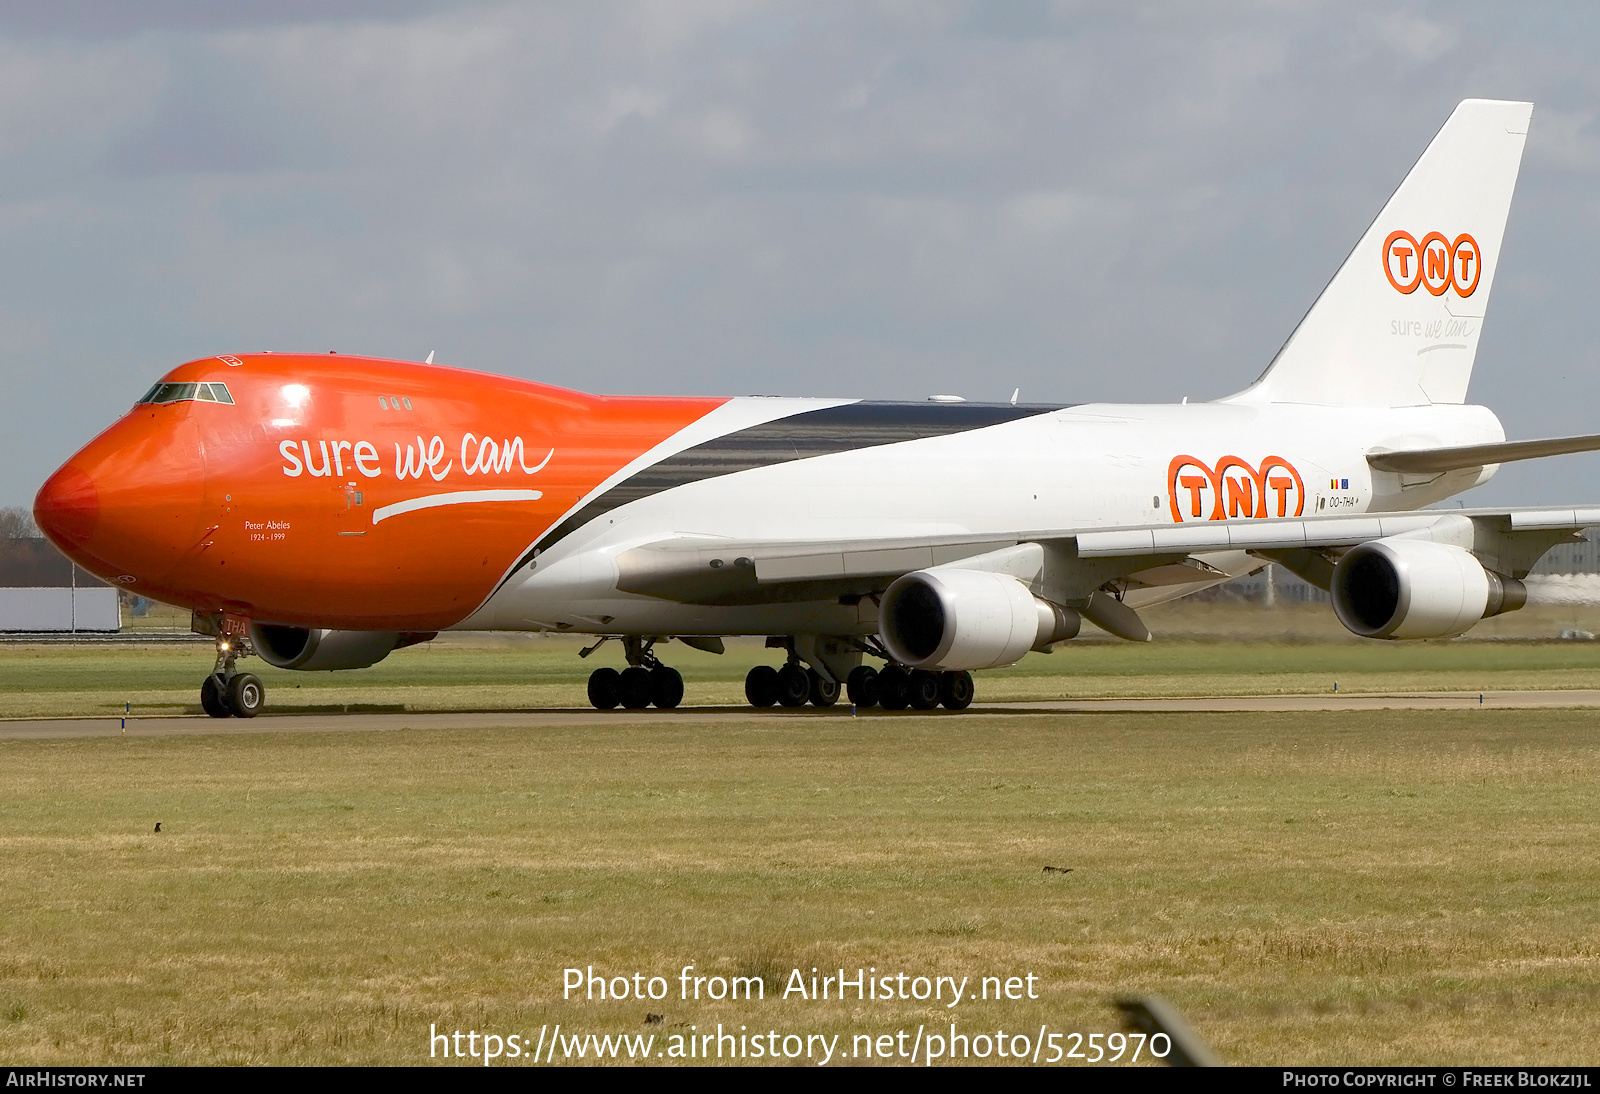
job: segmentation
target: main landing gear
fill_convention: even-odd
[[[845,692],[851,705],[861,710],[881,705],[885,710],[930,710],[941,705],[954,711],[967,708],[975,697],[971,673],[912,671],[890,661],[881,671],[860,663],[863,652],[888,659],[886,653],[876,641],[824,636],[781,636],[768,639],[768,647],[788,649],[790,657],[782,669],[760,664],[747,673],[745,689],[748,702],[757,707],[834,706]]]
[[[931,710],[941,705],[952,710],[964,709],[972,703],[975,688],[969,672],[944,672],[910,671],[890,663],[882,671],[859,665],[850,672],[845,688],[850,704],[860,710],[880,706],[887,710]],[[745,686],[747,699],[755,707],[798,707],[809,703],[821,707],[832,706],[840,700],[840,688],[837,682],[825,681],[817,671],[792,662],[779,669],[760,664],[749,671]]]
[[[834,706],[840,698],[841,690],[838,680],[828,680],[815,670],[806,667],[796,661],[791,661],[780,670],[768,665],[758,665],[751,669],[746,678],[745,689],[747,698],[752,705],[759,707],[778,705],[789,707],[800,707],[808,702],[819,707]]]
[[[971,704],[975,691],[971,673],[964,671],[933,672],[922,670],[909,670],[891,662],[880,671],[864,665],[853,669],[847,680],[847,689],[852,705],[864,709],[876,705],[891,711],[906,709],[931,710],[941,705],[951,710],[965,709]]]
[[[678,671],[662,664],[652,652],[655,639],[628,635],[623,640],[629,667],[620,671],[605,666],[590,673],[587,690],[590,702],[597,709],[613,709],[619,706],[628,709],[644,709],[652,705],[662,709],[671,709],[680,705],[684,692],[683,678]],[[581,653],[584,657],[598,647],[598,643]]]
[[[888,657],[875,641],[843,636],[770,636],[767,647],[787,650],[788,659],[781,668],[760,664],[749,671],[745,681],[746,698],[754,707],[833,707],[845,696],[858,710],[879,706],[887,710],[931,710],[941,705],[953,711],[967,708],[975,698],[971,673],[912,671],[891,661],[880,670],[861,664],[862,654]],[[622,638],[628,667],[620,671],[605,666],[591,672],[586,690],[591,704],[598,709],[673,709],[681,703],[685,691],[681,674],[662,664],[652,651],[658,637],[628,636]],[[579,654],[586,657],[612,638],[608,635]]]
[[[766,647],[786,650],[788,657],[782,669],[762,664],[751,669],[746,678],[745,691],[748,701],[755,707],[771,707],[775,705],[796,708],[809,704],[819,707],[831,707],[838,703],[843,691],[842,682],[851,670],[860,663],[861,647],[857,641],[849,637],[808,635],[768,636]]]
[[[217,640],[217,659],[213,673],[205,678],[200,688],[200,700],[205,713],[214,718],[238,717],[252,718],[258,715],[264,706],[265,690],[261,680],[254,674],[236,671],[235,663],[239,657],[248,655],[249,649],[244,639],[236,636],[218,635]]]

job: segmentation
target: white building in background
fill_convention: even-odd
[[[0,632],[26,632],[30,633],[115,632],[121,630],[121,608],[118,590],[107,586],[81,588],[0,588]]]
[[[121,628],[120,592],[72,564],[41,537],[0,538],[0,632],[31,633],[118,632]]]

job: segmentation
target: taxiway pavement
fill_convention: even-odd
[[[269,712],[257,718],[216,720],[202,715],[181,716],[81,717],[0,720],[0,739],[15,740],[123,736],[203,735],[221,733],[307,733],[494,728],[535,728],[579,725],[596,726],[656,723],[687,718],[711,723],[769,721],[775,717],[851,719],[851,708],[843,703],[831,708],[681,707],[675,710],[603,711],[584,709],[416,712],[390,710],[338,712]],[[1103,713],[1274,713],[1403,710],[1523,710],[1569,708],[1600,708],[1600,690],[1551,690],[1543,691],[1440,692],[1349,694],[1074,699],[975,705],[964,712],[935,711],[861,712],[858,720],[913,717],[1084,715]]]

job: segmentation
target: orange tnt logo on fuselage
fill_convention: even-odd
[[[1478,243],[1470,234],[1462,233],[1452,242],[1439,232],[1429,232],[1420,240],[1404,230],[1390,233],[1383,244],[1382,262],[1387,280],[1398,292],[1409,295],[1422,285],[1432,296],[1440,296],[1452,288],[1462,299],[1474,293],[1481,277],[1483,257]]]
[[[1242,517],[1265,518],[1303,515],[1305,492],[1300,474],[1288,461],[1279,456],[1268,455],[1256,466],[1237,456],[1229,455],[1220,458],[1213,467],[1192,456],[1179,454],[1170,461],[1168,475],[1168,497],[1174,522],[1228,519]]]

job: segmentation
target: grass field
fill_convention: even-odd
[[[1459,712],[878,716],[705,722],[691,710],[641,726],[541,726],[508,711],[505,729],[315,734],[251,733],[224,722],[216,735],[0,742],[0,1057],[11,1063],[429,1063],[429,1026],[532,1037],[559,1022],[567,1034],[655,1034],[655,1047],[714,1026],[851,1038],[927,1030],[1108,1033],[1118,1028],[1113,997],[1151,991],[1167,995],[1228,1063],[1589,1063],[1600,1049],[1600,920],[1594,712]],[[1256,692],[1378,691],[1600,686],[1600,649],[1591,643],[1083,644],[983,678],[979,698]],[[582,705],[583,663],[569,640],[454,640],[405,651],[360,674],[266,674],[272,708],[484,709]],[[0,647],[0,713],[150,712],[190,710],[206,647]],[[792,968],[971,978],[1035,975],[1038,998],[960,1003],[779,999]],[[736,702],[745,668],[772,652],[740,645],[720,659],[669,646],[696,702]],[[562,969],[592,966],[607,975],[662,975],[672,990],[665,1001],[562,1000]],[[702,976],[764,976],[765,1001],[678,1000],[678,970],[691,963]]]
[[[1151,695],[1313,694],[1339,692],[1458,691],[1600,688],[1600,642],[1444,641],[1399,644],[1358,640],[1292,640],[1241,627],[1242,638],[1198,640],[1199,630],[1174,628],[1180,637],[1144,644],[1111,641],[1070,643],[1050,655],[1030,654],[1015,667],[978,673],[978,702]],[[432,711],[587,708],[586,675],[599,664],[623,665],[619,644],[610,642],[586,661],[577,656],[585,641],[569,636],[445,636],[431,643],[398,651],[370,669],[318,674],[278,670],[250,658],[240,664],[265,680],[269,712],[364,710]],[[132,714],[159,715],[199,712],[198,685],[214,659],[209,645],[97,645],[61,646],[0,645],[0,718]],[[658,648],[664,660],[685,672],[687,705],[744,705],[743,676],[758,661],[781,664],[781,652],[763,649],[758,640],[733,640],[720,658],[673,642]],[[1230,613],[1213,608],[1186,617],[1192,628],[1229,623]],[[1304,629],[1325,625],[1325,607],[1298,616]]]
[[[717,1024],[843,1036],[958,1024],[965,1030],[1112,1032],[1114,995],[1155,990],[1168,995],[1229,1063],[1579,1063],[1600,1051],[1595,784],[1600,774],[1592,713],[1479,713],[811,719],[710,726],[688,716],[642,729],[545,729],[104,739],[0,743],[0,1057],[12,1063],[427,1063],[429,1025],[530,1036],[558,1021],[571,1033],[681,1033]],[[775,1000],[789,970],[840,967],[917,975],[1036,976],[1038,1000],[935,1003]],[[562,969],[592,965],[608,974],[670,976],[674,997],[658,1003],[562,1001]],[[704,975],[767,975],[765,1002],[680,1002],[675,975],[687,963]]]

